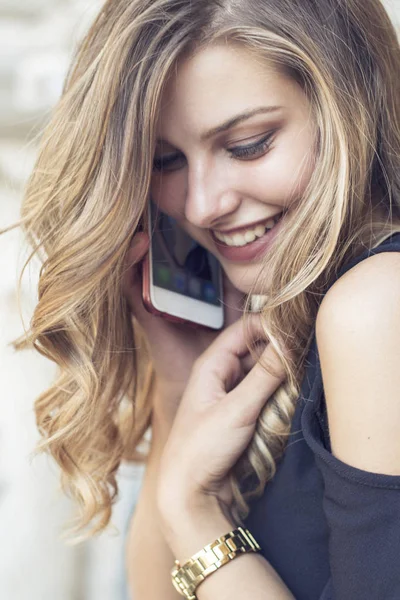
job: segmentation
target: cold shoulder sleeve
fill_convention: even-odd
[[[314,455],[316,464],[322,476],[324,485],[323,500],[323,507],[329,530],[329,554],[330,576],[319,600],[400,600],[400,476],[380,474],[364,471],[344,463],[332,454],[330,445],[325,404],[323,400],[322,374],[319,368],[309,397],[306,400],[301,419],[302,429],[305,440]]]

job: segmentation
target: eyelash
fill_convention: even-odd
[[[273,136],[275,132],[272,132],[260,139],[257,143],[245,146],[239,146],[227,149],[227,151],[231,153],[230,158],[233,159],[242,159],[253,156],[259,152],[265,153],[269,148],[271,144]],[[160,171],[166,166],[171,164],[180,157],[176,155],[170,157],[153,159],[153,168]]]
[[[271,132],[260,140],[254,144],[246,146],[238,146],[227,150],[234,154],[229,157],[231,158],[242,158],[246,156],[252,156],[260,151],[266,151],[270,147],[274,133],[275,132]]]

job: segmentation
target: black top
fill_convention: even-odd
[[[294,415],[288,444],[273,479],[267,484],[261,498],[251,502],[249,515],[244,522],[262,547],[261,554],[270,562],[297,600],[400,600],[400,476],[372,473],[350,466],[331,454],[326,408],[315,332],[306,363],[306,369]],[[338,278],[351,268],[371,255],[389,251],[400,251],[400,233],[395,233],[373,249],[368,249],[339,270]]]

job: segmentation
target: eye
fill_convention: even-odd
[[[238,146],[227,149],[231,154],[230,158],[235,158],[242,159],[251,158],[258,154],[261,156],[268,150],[271,144],[273,136],[275,132],[271,132],[254,144],[243,146]]]
[[[175,154],[160,156],[162,157],[157,157],[153,159],[153,169],[159,171],[173,171],[179,169],[182,165],[182,161],[184,164],[185,158],[181,153],[173,153]]]
[[[240,159],[243,160],[250,159],[256,155],[262,156],[269,149],[274,135],[277,131],[273,131],[264,136],[261,140],[251,145],[237,146],[226,150],[231,154],[230,158]],[[153,169],[159,171],[171,171],[178,170],[185,162],[185,156],[181,153],[176,153],[159,157],[153,158]]]

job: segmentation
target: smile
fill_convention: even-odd
[[[237,263],[250,263],[259,260],[269,249],[285,221],[282,217],[289,213],[285,211],[259,224],[229,235],[218,232],[212,232],[212,237],[216,251],[216,255],[230,262]]]
[[[247,228],[243,228],[237,232],[230,234],[214,231],[213,234],[218,241],[223,243],[228,246],[241,247],[251,243],[265,235],[266,231],[270,230],[275,226],[282,216],[283,212],[268,219],[263,223]]]

